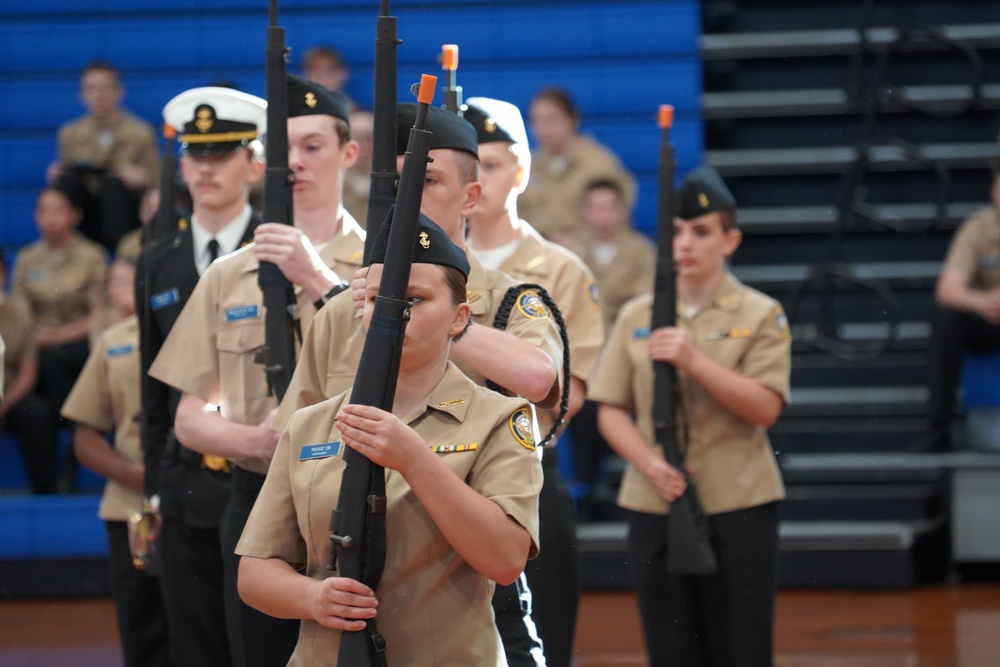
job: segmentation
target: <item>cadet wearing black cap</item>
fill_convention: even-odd
[[[492,581],[513,581],[537,546],[538,496],[542,473],[535,447],[530,407],[526,399],[504,397],[472,382],[448,358],[448,349],[465,329],[470,314],[465,274],[475,270],[446,234],[424,217],[417,236],[407,292],[413,303],[405,334],[391,414],[374,407],[350,404],[349,387],[334,398],[295,412],[282,435],[269,474],[237,548],[242,556],[239,585],[247,600],[269,613],[302,619],[302,632],[291,665],[335,666],[341,631],[358,631],[375,615],[385,642],[386,665],[506,666],[490,605]],[[386,561],[380,584],[374,592],[362,583],[326,571],[331,545],[327,528],[330,509],[336,505],[348,446],[386,468]],[[365,316],[370,317],[384,264],[373,263],[367,277]],[[384,241],[375,241],[373,262],[383,261]]]
[[[158,545],[164,596],[170,627],[172,664],[230,664],[223,601],[223,556],[219,539],[220,518],[229,494],[230,479],[225,460],[208,458],[183,446],[172,429],[180,393],[146,375],[196,285],[214,258],[233,251],[249,242],[259,221],[248,203],[250,187],[264,172],[259,135],[265,131],[266,101],[227,88],[205,87],[185,91],[168,102],[163,111],[164,120],[181,135],[181,174],[191,193],[193,208],[190,218],[181,216],[174,233],[158,240],[141,251],[136,274],[136,303],[139,309],[145,428],[142,435],[146,495],[164,519]]]
[[[627,464],[617,503],[628,511],[630,564],[641,613],[650,665],[761,667],[771,665],[779,507],[785,489],[766,433],[789,400],[790,336],[783,310],[774,299],[743,285],[726,270],[726,263],[742,238],[735,226],[735,199],[713,169],[705,167],[692,172],[678,189],[673,254],[677,269],[677,326],[650,331],[653,295],[640,296],[623,305],[590,383],[589,398],[599,403],[600,432]],[[652,415],[654,361],[674,364],[679,374],[681,422],[686,423],[685,462],[692,470],[698,496],[704,509],[719,571],[709,577],[667,575],[666,516],[670,503],[685,490],[684,477],[667,463],[655,442]]]
[[[178,437],[186,446],[214,460],[228,461],[232,468],[232,486],[221,520],[220,531],[224,557],[226,621],[234,666],[285,664],[298,635],[298,622],[269,618],[239,600],[236,579],[238,560],[233,551],[269,466],[278,434],[270,425],[278,402],[269,394],[265,369],[256,358],[264,339],[264,306],[256,275],[260,261],[273,262],[295,287],[299,322],[304,329],[320,306],[343,287],[360,265],[365,232],[341,205],[341,175],[357,156],[358,145],[350,139],[343,96],[289,74],[287,81],[288,103],[288,165],[294,177],[292,226],[266,221],[255,229],[253,244],[216,262],[199,282],[149,373],[182,393],[175,422]],[[239,138],[239,129],[233,128],[232,138]]]
[[[571,366],[569,403],[565,421],[572,419],[584,402],[588,377],[605,338],[596,282],[583,261],[568,249],[544,239],[529,223],[518,216],[517,198],[528,182],[531,160],[525,127],[519,109],[508,102],[475,96],[469,99],[463,117],[476,127],[482,171],[483,194],[469,219],[469,245],[486,267],[506,273],[521,282],[538,284],[551,295],[564,318]],[[551,667],[570,667],[579,594],[579,556],[575,534],[576,520],[571,497],[558,468],[554,443],[546,449],[543,459],[545,478],[541,502],[541,552],[525,569],[531,589],[532,614],[542,641],[546,663]],[[541,432],[548,432],[559,415],[557,411],[539,411],[538,419]]]

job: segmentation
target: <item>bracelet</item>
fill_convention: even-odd
[[[334,297],[348,289],[350,286],[347,281],[342,281],[338,284],[336,284],[332,287],[318,299],[313,303],[317,311],[319,310]]]

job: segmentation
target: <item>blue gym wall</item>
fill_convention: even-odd
[[[692,0],[554,1],[521,0],[504,2],[395,0],[390,7],[398,20],[400,101],[409,99],[408,87],[424,72],[440,74],[437,58],[443,43],[459,44],[459,81],[467,97],[482,95],[510,100],[526,112],[531,95],[545,85],[560,84],[571,90],[584,115],[584,129],[615,150],[640,181],[640,195],[635,215],[637,226],[652,233],[656,213],[657,107],[664,102],[676,106],[674,139],[680,175],[698,163],[704,147],[700,114],[701,66],[698,54],[700,4]],[[35,3],[0,0],[0,243],[8,254],[37,237],[32,216],[34,197],[43,183],[45,166],[55,157],[55,133],[60,124],[83,113],[77,97],[79,71],[92,59],[105,59],[121,69],[127,92],[124,105],[158,128],[163,104],[185,88],[227,81],[248,92],[264,95],[264,45],[268,4],[266,0],[147,0],[45,0]],[[377,0],[283,0],[279,16],[292,52],[290,70],[297,71],[302,53],[312,45],[327,43],[340,50],[353,68],[348,92],[362,104],[370,104]]]
[[[421,72],[440,74],[438,59],[442,43],[458,43],[460,59],[458,78],[466,97],[487,96],[509,100],[525,111],[533,94],[543,86],[558,84],[570,89],[584,115],[584,130],[613,148],[637,177],[640,185],[635,224],[652,235],[655,226],[657,161],[660,135],[655,116],[660,103],[674,104],[676,115],[673,137],[680,175],[699,163],[703,150],[703,128],[699,110],[701,67],[698,51],[700,4],[692,0],[550,1],[519,0],[503,2],[394,0],[390,6],[398,21],[399,97],[405,101]],[[77,99],[79,72],[92,59],[106,60],[120,68],[126,88],[125,106],[158,128],[162,106],[173,96],[190,87],[226,82],[257,95],[264,94],[264,47],[269,5],[266,0],[145,0],[43,0],[35,2],[0,0],[0,246],[10,260],[19,247],[37,238],[33,217],[34,198],[44,182],[45,167],[55,156],[57,127],[84,112]],[[8,528],[0,538],[0,560],[43,558],[89,558],[103,554],[104,540],[93,496],[38,499],[10,497],[26,483],[13,442],[7,437],[0,444],[0,502],[0,524]],[[283,0],[280,19],[292,52],[290,69],[297,72],[303,51],[322,42],[340,50],[353,69],[348,92],[362,104],[370,104],[377,0]]]

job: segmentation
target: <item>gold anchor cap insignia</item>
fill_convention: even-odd
[[[311,109],[316,107],[318,103],[318,100],[313,92],[307,92],[305,95],[305,104]]]
[[[423,249],[427,249],[430,247],[430,243],[427,232],[420,231],[419,236],[419,243]]]
[[[708,208],[709,202],[707,195],[704,193],[699,193],[697,199],[698,197],[698,202],[701,208]]]
[[[497,131],[497,125],[495,120],[491,116],[485,120],[484,124],[484,128],[488,133],[492,134]]]
[[[210,107],[202,107],[196,111],[195,125],[200,132],[205,133],[211,129],[214,123],[214,113]]]

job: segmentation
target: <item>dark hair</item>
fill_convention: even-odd
[[[584,197],[595,190],[605,189],[613,191],[620,200],[625,201],[626,197],[625,191],[621,183],[615,180],[608,178],[603,178],[590,181],[585,187],[584,192]]]
[[[444,275],[445,282],[452,296],[452,303],[456,306],[467,301],[467,281],[466,277],[461,271],[454,267],[450,266],[438,265]]]
[[[345,61],[339,52],[328,46],[320,45],[308,49],[304,54],[301,63],[302,70],[306,70],[315,65],[316,61],[324,59],[328,59],[332,61],[335,68],[341,69],[347,66]]]
[[[560,87],[553,86],[545,88],[538,92],[533,99],[532,103],[539,101],[548,101],[558,106],[568,115],[576,120],[580,120],[580,113],[568,91]]]
[[[116,68],[106,61],[100,60],[94,60],[87,64],[81,74],[81,79],[91,72],[98,71],[106,72],[113,76],[116,84],[120,86],[121,82],[120,72]]]
[[[86,195],[84,187],[80,181],[67,175],[62,175],[40,192],[39,196],[46,191],[53,191],[63,195],[70,205],[75,209],[82,212],[84,208]]]

